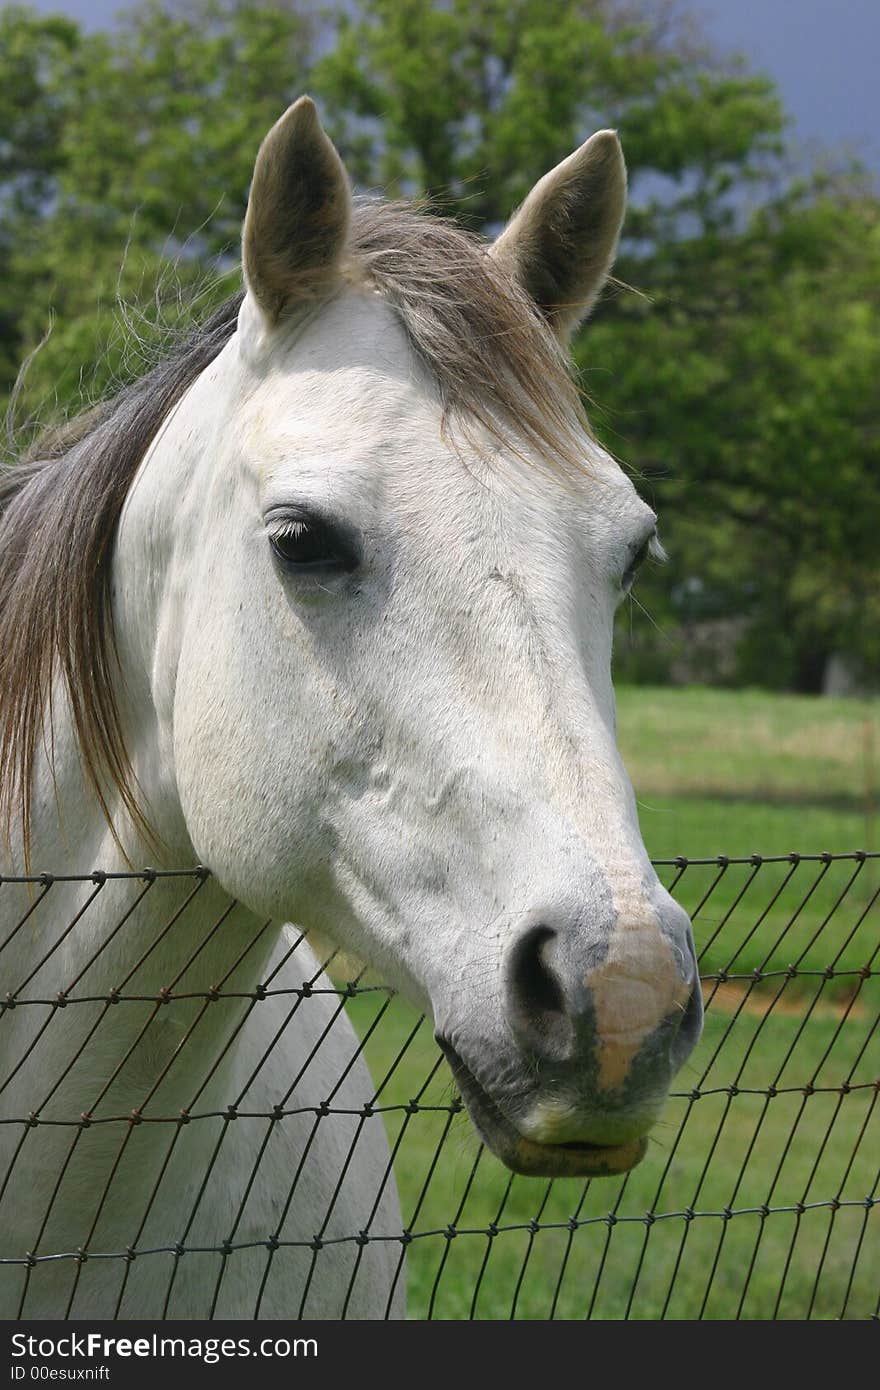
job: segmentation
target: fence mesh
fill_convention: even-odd
[[[239,987],[248,963],[274,933],[268,921],[238,937],[221,976],[205,977],[217,943],[234,928],[236,908],[226,903],[198,933],[187,932],[212,884],[207,870],[1,880],[0,894],[17,893],[21,906],[0,944],[0,1272],[9,1316],[37,1316],[45,1278],[57,1316],[100,1307],[104,1316],[180,1316],[181,1269],[198,1260],[200,1303],[183,1307],[187,1316],[225,1316],[227,1288],[246,1284],[251,1316],[272,1315],[267,1289],[295,1261],[293,1317],[310,1315],[330,1261],[347,1256],[339,1316],[356,1316],[380,1246],[392,1315],[407,1284],[410,1318],[876,1318],[880,1312],[878,1093],[880,1001],[877,983],[880,856],[860,853],[659,861],[659,876],[692,916],[707,1010],[704,1038],[683,1070],[642,1164],[620,1179],[546,1180],[511,1176],[475,1139],[427,1021],[379,985],[347,976],[336,959],[290,977],[304,938],[287,929],[283,952],[256,986]],[[346,1228],[347,1196],[376,1127],[385,1127],[392,1159],[372,1171],[370,1198],[353,1228]],[[310,1162],[332,1152],[308,1235],[288,1235]],[[75,1114],[64,1106],[88,1084],[89,1059],[111,1048],[124,1010],[134,1011],[124,1050]],[[270,1007],[274,1026],[246,1073],[224,1071],[225,1060]],[[9,1233],[26,1190],[39,1184],[48,1195],[26,1244]],[[274,1137],[293,1118],[305,1137],[293,1170],[273,1160]],[[320,1095],[303,1088],[341,1030],[350,1041],[334,1054],[338,1074]],[[317,1020],[306,1051],[288,1056],[284,1043],[312,1009]],[[149,965],[173,942],[178,969],[157,989]],[[88,938],[88,922],[113,893],[112,924],[99,939]],[[222,1184],[222,1236],[205,1240],[204,1209],[217,1209],[216,1184]],[[364,1058],[372,1076],[371,1094],[350,1089]],[[162,1056],[156,1055],[157,1021],[176,1019]],[[402,1221],[390,1228],[387,1197],[397,1181]],[[192,1171],[192,1131],[205,1135],[202,1170]],[[101,1235],[110,1219],[127,1237],[108,1249]],[[77,1166],[87,1151],[101,1182],[88,1184]],[[92,981],[114,971],[112,987],[95,991]],[[61,920],[56,909],[61,894],[75,907]]]

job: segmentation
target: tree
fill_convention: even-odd
[[[615,125],[622,135],[633,194],[618,274],[640,292],[610,294],[574,346],[601,435],[657,499],[676,563],[649,576],[641,601],[674,628],[689,618],[748,618],[737,664],[739,676],[815,689],[828,653],[856,649],[873,671],[880,640],[876,599],[880,471],[876,468],[877,292],[877,199],[857,180],[789,182],[781,164],[783,116],[772,84],[734,64],[722,64],[700,44],[678,5],[620,0],[458,0],[426,6],[417,0],[364,0],[317,71],[336,116],[336,137],[361,178],[406,193],[429,191],[449,210],[488,230],[498,226],[539,175],[598,126]],[[642,621],[637,624],[654,674],[662,673],[674,648]]]
[[[238,240],[257,139],[307,84],[314,24],[302,7],[234,0],[203,0],[174,10],[153,0],[130,11],[117,29],[86,35],[66,24],[66,42],[48,50],[43,21],[17,10],[18,45],[39,77],[20,111],[39,111],[51,93],[51,140],[31,145],[25,131],[16,149],[28,168],[3,181],[1,238],[15,248],[7,298],[6,342],[16,350],[40,341],[52,314],[56,328],[29,373],[26,406],[54,393],[63,405],[80,391],[85,370],[90,391],[99,395],[126,373],[125,332],[120,332],[116,312],[117,298],[146,306],[138,330],[149,339],[170,332],[192,295],[219,270],[236,266]],[[26,178],[37,190],[24,214],[7,206],[6,188]],[[213,298],[229,287],[221,280]],[[130,368],[138,369],[137,347]]]
[[[691,617],[749,616],[738,677],[808,690],[820,689],[826,659],[835,652],[859,653],[866,680],[880,676],[880,563],[876,539],[880,514],[876,383],[880,370],[880,205],[863,180],[852,177],[796,183],[755,211],[743,228],[721,239],[698,237],[670,245],[641,269],[651,300],[620,300],[577,349],[608,367],[606,429],[656,495],[676,557],[676,585],[650,575],[642,601],[673,625]],[[647,659],[657,660],[659,637],[649,638]]]
[[[409,195],[426,192],[482,230],[501,224],[539,176],[596,129],[613,125],[620,129],[639,206],[628,233],[639,239],[690,214],[711,222],[730,215],[725,199],[733,182],[746,180],[780,144],[783,116],[776,92],[768,79],[721,67],[695,38],[687,14],[674,0],[455,0],[425,5],[424,0],[365,0],[340,18],[336,45],[316,68],[315,81],[326,98],[335,137],[359,180]]]
[[[573,347],[599,432],[659,506],[674,564],[647,574],[636,597],[664,623],[736,617],[740,632],[735,677],[814,688],[828,652],[860,652],[867,673],[880,671],[880,605],[874,537],[880,521],[877,459],[878,199],[857,176],[791,181],[784,162],[784,117],[772,82],[708,51],[679,0],[341,0],[322,11],[308,0],[269,4],[266,0],[150,0],[110,32],[85,35],[72,23],[15,8],[0,15],[0,109],[9,135],[0,148],[0,371],[10,387],[17,362],[42,338],[51,312],[56,330],[33,364],[18,403],[26,415],[54,393],[62,410],[86,394],[111,390],[200,304],[206,309],[236,281],[238,238],[256,142],[290,100],[307,88],[317,97],[357,184],[395,194],[430,194],[441,209],[492,235],[539,176],[596,128],[616,125],[625,144],[632,194],[618,277]],[[663,676],[671,649],[632,614],[642,650],[622,652],[624,671]],[[147,305],[131,334],[118,301]]]
[[[43,218],[53,196],[57,174],[63,162],[61,151],[65,98],[55,78],[77,45],[80,36],[76,25],[60,16],[40,17],[23,8],[12,6],[0,11],[0,217],[0,383],[13,380],[26,342],[20,315],[21,277],[17,258],[21,244],[35,224]]]

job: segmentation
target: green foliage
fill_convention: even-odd
[[[764,154],[777,149],[783,118],[772,84],[764,78],[713,68],[705,51],[693,42],[677,5],[660,1],[629,4],[614,0],[461,0],[427,6],[422,0],[362,0],[351,18],[341,20],[337,43],[316,69],[316,83],[326,97],[339,146],[362,181],[407,194],[427,192],[480,228],[502,223],[538,177],[596,128],[616,126],[624,139],[631,181],[637,187],[643,175],[658,174],[683,183],[662,215],[668,223],[678,214],[700,208],[709,213],[734,176],[745,178]],[[637,219],[638,234],[644,235],[653,221],[646,210]]]
[[[736,672],[737,678],[779,686],[816,689],[826,657],[835,652],[857,653],[865,681],[880,675],[880,618],[877,531],[880,514],[877,384],[880,370],[880,203],[852,177],[797,185],[755,211],[742,230],[723,238],[697,237],[670,247],[633,271],[650,292],[650,302],[628,299],[595,323],[578,347],[583,360],[602,363],[607,437],[647,482],[662,513],[674,560],[674,583],[654,572],[640,591],[640,600],[674,626],[743,613],[751,619]],[[655,635],[646,644],[655,651],[662,640]]]
[[[26,339],[21,324],[20,302],[30,287],[20,262],[20,235],[41,219],[55,189],[55,178],[64,160],[60,149],[64,101],[57,78],[78,42],[78,29],[74,23],[57,16],[42,18],[17,5],[0,10],[0,384],[13,380]]]
[[[40,18],[23,8],[11,6],[0,11],[0,129],[4,133],[0,142],[0,175],[6,208],[30,209],[38,205],[50,190],[50,179],[60,166],[60,94],[49,76],[77,46],[78,32],[76,24],[59,16]]]
[[[30,370],[23,405],[35,408],[50,393],[63,409],[76,401],[84,372],[87,391],[99,395],[140,364],[138,353],[126,354],[116,312],[117,299],[145,305],[138,330],[147,343],[164,338],[208,273],[234,262],[256,145],[264,132],[306,84],[311,65],[312,23],[298,8],[237,0],[201,0],[184,10],[154,1],[133,8],[118,29],[86,35],[65,21],[41,21],[25,10],[12,11],[13,47],[0,46],[17,68],[25,52],[33,74],[21,105],[19,160],[25,160],[32,143],[28,126],[45,107],[45,139],[34,144],[39,162],[32,171],[15,170],[15,179],[43,177],[25,207],[8,207],[3,195],[1,240],[15,243],[3,306],[8,316],[6,343],[19,350],[39,342],[54,315],[55,330]]]
[[[126,235],[133,209],[137,210],[139,242],[158,245],[170,237],[193,237],[190,253],[203,256],[227,252],[237,244],[257,140],[305,85],[310,68],[310,25],[295,9],[227,0],[205,0],[183,12],[153,0],[132,10],[121,29],[95,35],[80,48],[81,60],[70,75],[69,96],[79,115],[66,128],[61,196],[117,244]]]
[[[716,994],[708,1011],[703,1039],[677,1079],[642,1163],[624,1178],[591,1180],[514,1178],[485,1150],[471,1182],[478,1145],[467,1117],[459,1116],[447,1130],[451,1079],[445,1065],[431,1078],[436,1052],[425,1024],[408,1045],[417,1017],[398,1000],[379,1018],[384,996],[361,993],[347,1005],[373,1076],[381,1083],[379,1101],[397,1159],[395,1170],[405,1226],[416,1236],[407,1249],[408,1316],[413,1319],[584,1319],[715,1319],[828,1319],[870,1317],[876,1305],[876,1235],[866,1221],[864,1194],[875,1191],[876,1166],[871,1121],[871,1008],[864,993],[845,1022],[815,982],[807,996],[795,1001],[788,989],[766,1016],[753,993],[745,1001]],[[760,874],[758,894],[747,896],[721,934],[722,942],[740,938],[768,895]],[[710,907],[697,935],[708,938],[719,924]],[[819,937],[822,963],[834,957],[826,927]],[[832,1220],[826,1203],[838,1193],[842,1204]],[[795,954],[808,932],[801,927],[790,944]],[[807,1209],[801,1222],[793,1212],[806,1193]],[[763,1093],[772,1082],[779,1090],[770,1105]],[[842,1098],[839,1084],[852,1075],[851,1091]],[[776,1209],[765,1221],[758,1215],[764,1203]],[[687,1222],[679,1215],[688,1208],[700,1214]],[[719,1217],[726,1207],[737,1214],[729,1221]],[[701,1093],[697,1103],[688,1102],[692,1087]],[[451,1222],[457,1238],[444,1238]]]
[[[633,196],[616,286],[574,346],[599,432],[660,510],[672,564],[648,572],[623,620],[618,663],[624,675],[657,681],[680,673],[682,653],[715,623],[726,636],[700,656],[704,679],[814,688],[829,652],[857,657],[867,681],[880,676],[880,592],[875,534],[880,520],[876,387],[880,357],[878,198],[855,173],[793,181],[784,174],[783,113],[771,82],[707,51],[679,0],[359,0],[322,9],[308,0],[149,0],[109,31],[84,34],[73,21],[13,6],[0,15],[0,391],[9,391],[21,361],[55,325],[17,395],[19,419],[67,409],[124,381],[196,307],[206,309],[235,280],[239,231],[257,141],[293,97],[312,90],[359,186],[410,195],[426,192],[476,228],[493,233],[537,178],[597,127],[621,130]],[[139,305],[133,327],[118,301]]]

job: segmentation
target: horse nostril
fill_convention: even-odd
[[[522,1003],[537,1014],[548,1012],[558,1013],[564,1012],[564,1000],[561,988],[546,957],[546,947],[556,936],[551,928],[539,924],[527,932],[514,948],[511,964],[514,985],[519,991]]]
[[[553,928],[540,924],[526,930],[511,947],[506,966],[506,987],[510,1020],[514,1031],[523,1043],[541,1053],[565,1054],[570,1048],[572,1031],[564,994],[552,962],[552,948],[556,935]]]

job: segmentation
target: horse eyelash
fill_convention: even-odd
[[[659,563],[665,563],[668,559],[668,554],[660,539],[658,534],[655,532],[649,541],[648,556]]]
[[[272,535],[283,535],[298,534],[302,531],[308,529],[308,522],[303,519],[291,517],[281,521],[277,521],[270,523],[269,530]]]

